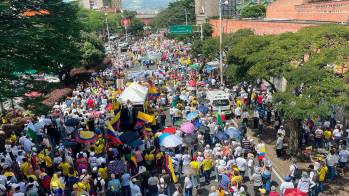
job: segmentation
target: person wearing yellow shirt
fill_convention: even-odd
[[[64,184],[59,177],[58,173],[55,173],[52,178],[50,183],[50,187],[51,191],[54,195],[62,196],[64,192],[63,193],[65,186]]]
[[[31,175],[33,171],[31,163],[26,159],[28,158],[25,158],[24,157],[23,162],[20,166],[20,171],[26,176],[27,176]]]
[[[231,180],[231,182],[232,186],[239,187],[241,185],[243,178],[238,171],[234,171],[233,174],[234,174]]]
[[[325,129],[324,133],[323,131],[324,143],[324,148],[327,149],[328,149],[330,140],[332,136],[332,133],[330,129]]]
[[[145,157],[145,161],[146,165],[148,171],[154,167],[154,163],[155,157],[152,151],[148,150],[147,154],[146,152],[144,159]]]
[[[62,169],[63,174],[64,176],[68,176],[69,172],[69,171],[71,167],[70,163],[64,160],[65,161],[61,162],[58,166],[58,169]]]
[[[94,146],[94,150],[97,155],[102,154],[104,152],[105,146],[104,142],[101,140],[99,140],[99,142],[98,140]]]
[[[193,187],[197,187],[199,185],[199,181],[200,177],[199,179],[200,169],[200,163],[197,161],[192,161],[189,163],[194,172],[192,176],[191,177],[193,185]]]
[[[3,174],[7,179],[7,177],[11,177],[15,176],[10,167],[7,167],[5,170],[4,174]]]
[[[101,167],[98,169],[98,173],[100,173],[102,178],[106,180],[108,177],[107,168],[105,164],[106,163],[102,163]]]
[[[209,180],[212,168],[213,168],[213,162],[211,158],[209,157],[204,157],[206,158],[202,161],[203,173],[205,178],[205,182],[208,183],[209,183]]]
[[[319,169],[318,176],[319,180],[318,181],[318,193],[322,192],[323,190],[323,185],[326,178],[326,177],[328,170],[328,169],[325,162],[322,162],[321,164],[321,168]]]

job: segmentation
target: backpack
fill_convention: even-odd
[[[96,191],[98,192],[103,190],[103,188],[101,182],[102,179],[101,178],[97,178],[96,181]]]
[[[295,166],[294,177],[296,178],[300,178],[301,176],[301,172],[296,164],[293,164],[294,168]]]

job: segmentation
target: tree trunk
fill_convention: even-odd
[[[1,111],[0,115],[1,114],[5,113],[3,101],[4,100],[0,99],[0,113]]]
[[[275,83],[273,83],[269,80],[265,78],[263,79],[267,82],[269,82],[267,83],[271,86],[272,90],[272,94],[273,93],[277,92],[277,90],[274,84]]]
[[[15,108],[14,102],[13,98],[10,99],[11,103],[11,106],[14,112]]]
[[[289,133],[289,137],[288,148],[290,153],[294,155],[297,155],[295,154],[299,153],[299,135],[301,127],[301,120],[297,119],[293,120],[286,120],[285,124],[286,126],[286,131],[287,129]]]

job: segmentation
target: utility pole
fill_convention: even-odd
[[[106,24],[107,30],[108,44],[110,50],[111,50],[110,37],[109,27],[108,22],[107,15],[108,15],[105,11]]]
[[[185,12],[185,24],[188,25],[187,11],[186,7],[184,10]]]
[[[203,40],[203,24],[201,22],[200,27],[200,36],[202,42]]]

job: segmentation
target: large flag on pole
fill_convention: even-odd
[[[30,122],[27,126],[27,128],[26,135],[31,138],[34,143],[38,142],[37,141],[37,137],[36,130],[32,122]]]
[[[114,129],[117,130],[119,129],[120,120],[121,114],[121,110],[119,110],[110,121],[111,124]]]
[[[107,123],[107,132],[106,136],[112,143],[120,145],[123,144],[121,140],[119,138],[116,132],[112,126],[111,125],[109,121]]]

